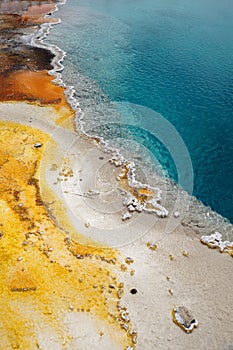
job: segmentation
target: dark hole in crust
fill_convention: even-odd
[[[137,289],[133,288],[130,290],[130,293],[134,295],[135,294],[138,292]]]

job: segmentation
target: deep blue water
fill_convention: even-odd
[[[171,123],[187,147],[192,163],[194,175],[194,185],[193,194],[204,203],[233,222],[233,43],[233,0],[195,0],[68,0],[66,5],[60,8],[59,15],[63,22],[52,30],[49,39],[68,53],[64,64],[68,70],[64,72],[64,80],[71,80],[77,91],[81,109],[92,93],[90,104],[104,100],[99,91],[106,95],[110,100],[115,102],[124,123],[124,113],[126,109],[125,122],[135,125],[135,118],[143,121],[143,130],[129,127],[135,138],[139,140],[145,130],[147,140],[143,144],[153,152],[169,176],[179,181],[176,166],[176,161],[169,158],[166,148],[172,135],[168,133],[163,140],[164,149],[158,151],[158,140],[153,124],[154,112],[160,113],[165,119]],[[87,89],[87,96],[80,81],[80,74],[95,83],[91,92]],[[125,106],[135,107],[134,115],[130,123],[130,117]],[[190,171],[184,162],[182,172]],[[104,109],[101,118],[105,121]],[[114,134],[114,127],[110,133]]]

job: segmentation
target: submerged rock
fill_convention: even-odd
[[[172,311],[173,321],[187,333],[194,331],[192,330],[198,326],[198,322],[193,316],[191,312],[186,307],[182,306],[181,307],[173,308]]]

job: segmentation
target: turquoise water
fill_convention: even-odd
[[[65,82],[73,84],[76,90],[76,96],[84,113],[84,119],[94,132],[109,138],[115,138],[120,129],[127,129],[126,139],[130,136],[153,154],[165,175],[179,182],[179,177],[192,178],[184,172],[191,172],[184,162],[183,169],[177,169],[177,163],[173,158],[167,144],[172,136],[168,133],[162,143],[153,126],[153,118],[157,113],[170,122],[185,144],[192,162],[194,179],[193,194],[204,203],[233,222],[233,39],[233,2],[229,0],[218,1],[214,0],[139,0],[68,0],[66,5],[61,7],[59,13],[62,23],[51,30],[49,42],[54,43],[67,52],[63,77]],[[107,128],[101,127],[104,122],[119,121]],[[187,186],[187,190],[192,191],[192,186]]]

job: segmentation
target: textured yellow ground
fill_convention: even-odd
[[[46,346],[41,347],[40,338],[53,335],[59,338],[59,345],[63,344],[65,349],[73,349],[72,338],[65,326],[64,321],[70,313],[94,315],[94,326],[99,322],[106,327],[99,337],[104,337],[104,332],[113,339],[113,343],[121,349],[133,346],[133,334],[129,335],[131,324],[121,314],[126,310],[120,308],[119,302],[123,292],[123,286],[114,275],[120,266],[117,260],[117,252],[110,249],[100,249],[93,243],[86,245],[87,239],[76,233],[72,235],[74,229],[66,217],[65,211],[53,192],[44,184],[49,199],[56,200],[58,221],[52,217],[41,197],[40,190],[41,181],[39,171],[46,143],[51,140],[49,136],[39,130],[8,122],[0,122],[0,306],[0,349],[5,350],[17,348],[25,350],[40,349],[48,350]],[[52,67],[53,53],[44,49],[25,46],[25,40],[19,40],[20,33],[37,31],[42,23],[56,21],[44,17],[46,13],[54,11],[57,1],[52,0],[35,5],[28,2],[21,6],[19,1],[14,1],[10,4],[0,4],[0,10],[15,12],[1,15],[1,40],[0,95],[0,101],[11,102],[24,101],[42,109],[39,114],[44,113],[46,119],[48,112],[40,106],[50,106],[57,116],[55,122],[65,128],[74,130],[74,111],[68,103],[65,94],[65,88],[53,83],[55,77],[47,74]],[[70,236],[75,236],[79,242],[73,242]],[[36,148],[35,143],[41,143],[42,147]],[[56,223],[61,222],[65,232]],[[79,332],[78,323],[74,330]],[[24,123],[24,115],[19,119]],[[94,338],[90,335],[90,345]]]
[[[71,340],[62,323],[65,312],[85,312],[90,313],[107,322],[113,331],[118,333],[118,341],[122,342],[122,348],[131,345],[131,340],[121,327],[117,305],[122,288],[112,272],[114,267],[116,252],[109,250],[102,250],[97,247],[87,247],[71,241],[55,224],[48,214],[40,196],[38,176],[38,170],[44,147],[50,137],[38,130],[12,123],[0,122],[0,269],[1,273],[0,284],[0,292],[1,306],[0,310],[1,328],[1,349],[15,348],[28,349],[39,348],[37,334],[39,327],[52,327],[61,338],[61,343],[65,344]],[[44,144],[41,148],[34,148],[35,143]],[[108,262],[100,260],[98,256],[105,256]],[[76,258],[78,254],[83,255],[83,259]]]

